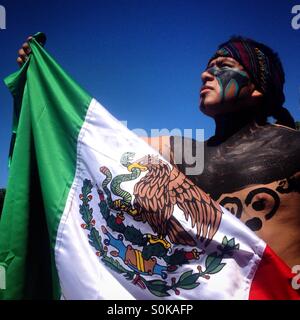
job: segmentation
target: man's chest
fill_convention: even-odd
[[[273,182],[288,179],[300,170],[300,142],[299,133],[294,131],[279,129],[275,128],[274,130],[262,130],[253,134],[240,134],[226,142],[217,146],[210,146],[206,145],[204,151],[204,168],[201,174],[190,178],[205,191],[210,194],[216,201],[222,194],[236,192],[252,185],[269,184]]]

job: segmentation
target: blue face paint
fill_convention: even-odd
[[[228,95],[233,89],[233,93],[234,91],[233,97],[238,97],[242,88],[248,85],[250,81],[249,77],[246,72],[242,71],[237,68],[234,68],[226,66],[220,68],[215,66],[207,69],[206,71],[212,75],[215,76],[220,86],[220,91],[221,99],[222,103]]]

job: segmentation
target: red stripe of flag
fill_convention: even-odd
[[[292,273],[290,268],[273,252],[269,246],[266,246],[262,259],[259,265],[256,273],[252,282],[249,295],[249,300],[300,300],[300,289],[296,290],[292,288],[292,279],[296,275]]]

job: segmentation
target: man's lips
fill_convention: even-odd
[[[213,88],[209,86],[206,85],[202,87],[200,93],[201,94],[211,90],[213,90]]]

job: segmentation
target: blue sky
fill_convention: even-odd
[[[14,0],[0,2],[6,9],[6,30],[0,30],[1,50],[0,78],[3,79],[18,68],[15,61],[18,49],[28,36],[39,31],[45,32],[48,37],[46,49],[82,87],[101,102],[115,116],[121,120],[127,120],[129,128],[159,129],[166,128],[192,129],[201,128],[205,130],[205,139],[214,133],[214,122],[200,113],[198,109],[199,99],[200,75],[210,57],[219,43],[236,34],[247,36],[266,43],[280,53],[286,73],[286,105],[296,119],[300,119],[300,71],[299,64],[300,40],[300,30],[293,30],[291,26],[292,6],[300,4],[300,0],[293,1],[233,0],[229,1],[157,0],[97,0],[74,1]],[[7,158],[11,131],[12,115],[12,98],[1,80],[0,91],[1,124],[0,129],[0,187],[6,186],[8,172],[7,167]]]

